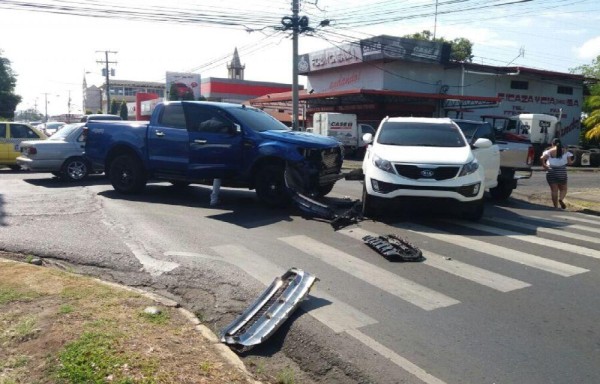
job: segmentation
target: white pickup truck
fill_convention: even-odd
[[[479,121],[452,119],[459,126],[470,143],[474,143],[478,138],[486,138],[497,144],[500,150],[500,172],[498,176],[498,185],[489,191],[492,197],[497,200],[503,200],[508,199],[517,185],[517,180],[530,178],[532,174],[532,168],[535,153],[534,148],[530,143],[506,141],[496,137],[496,133],[490,123],[485,121]]]

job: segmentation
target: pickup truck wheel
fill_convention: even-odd
[[[322,197],[325,196],[331,192],[335,184],[336,183],[331,183],[333,184],[329,184],[321,186],[318,189],[318,197]]]
[[[145,186],[146,182],[146,178],[142,163],[138,158],[132,155],[125,154],[117,156],[111,163],[109,177],[114,189],[118,192],[126,194],[131,194],[140,192]]]
[[[370,196],[367,192],[366,185],[363,185],[362,200],[362,215],[371,218],[379,213],[379,207],[376,201],[378,197]]]
[[[61,175],[68,181],[77,181],[85,179],[89,173],[89,168],[86,161],[80,157],[74,157],[66,160],[62,167]]]
[[[264,203],[269,206],[278,208],[287,206],[291,201],[291,196],[285,184],[284,175],[284,168],[277,165],[267,165],[258,171],[255,177],[255,187],[258,198]]]
[[[508,199],[512,193],[513,189],[510,183],[503,182],[499,181],[497,186],[489,190],[491,197],[496,200],[500,201]]]
[[[463,217],[468,220],[472,221],[476,221],[480,220],[483,216],[484,210],[484,198],[474,202],[464,203],[465,207],[463,213]]]

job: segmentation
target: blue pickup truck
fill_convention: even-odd
[[[175,185],[205,184],[215,178],[221,178],[224,186],[255,189],[259,200],[270,206],[285,206],[290,200],[290,180],[294,180],[294,185],[301,185],[302,192],[315,196],[323,196],[330,192],[336,181],[342,177],[343,150],[335,139],[300,131],[293,131],[262,110],[238,104],[192,101],[158,103],[149,122],[91,121],[87,123],[85,153],[86,158],[94,169],[104,169],[116,191],[126,194],[140,193],[150,179],[166,180]]]

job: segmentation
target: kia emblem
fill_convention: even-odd
[[[421,176],[422,176],[426,178],[430,178],[434,176],[434,171],[430,169],[424,169],[420,171]]]

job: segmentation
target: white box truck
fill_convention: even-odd
[[[332,137],[342,143],[346,152],[351,154],[360,153],[367,145],[362,138],[365,133],[375,134],[375,130],[371,125],[358,123],[356,114],[350,114],[331,112],[316,112],[313,117],[313,123],[312,132],[318,134]]]

